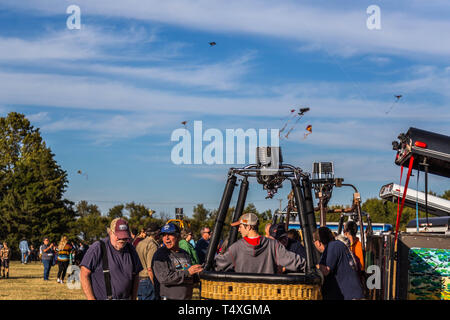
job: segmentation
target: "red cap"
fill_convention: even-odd
[[[131,236],[128,224],[126,220],[120,218],[116,218],[111,222],[111,226],[110,228],[119,239],[127,239],[131,238]]]

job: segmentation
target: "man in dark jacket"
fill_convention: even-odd
[[[322,254],[318,267],[324,275],[325,279],[322,289],[322,295],[324,300],[352,300],[364,298],[362,289],[357,270],[357,266],[350,250],[343,242],[335,240],[333,235],[330,229],[326,227],[321,227],[314,232],[313,236],[314,244],[317,250]]]
[[[204,264],[206,256],[211,236],[211,229],[208,227],[203,227],[201,230],[201,237],[196,244],[195,248],[199,261],[200,264]]]
[[[279,267],[285,267],[286,270],[293,271],[303,272],[307,261],[301,256],[287,250],[281,243],[276,240],[263,237],[258,234],[258,219],[256,215],[252,213],[247,213],[242,215],[238,221],[230,225],[235,226],[239,226],[239,231],[243,238],[231,245],[223,255],[217,255],[215,259],[217,271],[228,271],[232,270],[242,273],[253,273],[276,274]]]
[[[180,230],[175,224],[169,223],[161,228],[160,233],[164,246],[158,249],[153,256],[151,269],[153,270],[155,277],[155,293],[163,300],[188,300],[192,298],[193,287],[194,281],[198,280],[195,276],[203,270],[201,265],[192,265],[189,254],[185,251],[179,248]]]

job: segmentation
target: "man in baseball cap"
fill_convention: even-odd
[[[158,296],[163,300],[190,300],[192,297],[194,282],[199,282],[198,274],[203,270],[201,265],[192,265],[192,261],[188,253],[179,247],[180,233],[180,228],[174,224],[170,223],[165,225],[161,228],[160,233],[164,246],[158,249],[153,256],[151,269],[153,270],[155,277],[155,290]]]
[[[91,245],[84,256],[80,264],[81,269],[80,278],[83,290],[88,300],[104,300],[108,299],[119,300],[136,300],[139,283],[139,279],[138,275],[143,269],[141,262],[135,248],[128,242],[131,237],[128,222],[122,218],[116,218],[111,223],[109,229],[107,227],[108,237],[100,240]],[[107,266],[106,270],[103,268]]]
[[[253,213],[249,212],[242,215],[238,221],[231,223],[232,227],[238,227],[242,238],[231,245],[225,253],[215,257],[216,267],[217,271],[232,271],[243,273],[255,273],[274,274],[278,272],[278,266],[282,266],[291,271],[304,271],[306,263],[305,259],[289,251],[276,240],[260,236],[258,232],[259,222],[258,217]]]
[[[145,238],[137,244],[136,249],[140,259],[142,265],[144,269],[139,273],[139,277],[138,300],[154,300],[157,298],[155,292],[154,279],[153,270],[151,269],[151,265],[153,257],[158,248],[160,247],[158,242],[160,230],[160,226],[156,223],[152,222],[146,226],[145,231]]]
[[[247,225],[250,226],[256,226],[258,223],[258,217],[253,213],[244,213],[239,219],[239,220],[233,223],[231,223],[231,226],[238,226],[241,224]]]
[[[110,225],[110,231],[112,231],[117,238],[121,240],[126,240],[131,239],[131,235],[128,223],[127,221],[121,218],[117,218],[113,220],[112,221]]]

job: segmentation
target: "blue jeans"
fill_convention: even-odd
[[[28,252],[21,252],[21,262],[23,263],[27,263],[28,257],[29,253],[28,255]]]
[[[150,279],[148,278],[146,279],[142,279],[139,281],[138,294],[138,300],[154,300],[156,299],[153,285]]]
[[[42,262],[44,266],[44,280],[49,280],[49,276],[50,270],[52,266],[52,260],[50,259],[43,259]]]

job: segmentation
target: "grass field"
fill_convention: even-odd
[[[0,300],[86,300],[84,293],[81,289],[69,289],[66,284],[60,284],[56,282],[58,267],[57,265],[52,267],[50,273],[49,281],[43,281],[43,266],[41,262],[34,262],[22,265],[20,261],[11,261],[10,266],[9,279],[0,278]],[[199,299],[199,289],[194,289],[193,299]]]
[[[10,261],[10,267],[9,278],[0,278],[0,300],[85,300],[85,295],[81,289],[69,289],[66,284],[60,284],[56,282],[58,267],[54,266],[51,268],[49,281],[43,281],[43,266],[41,262],[32,262],[27,264],[23,264],[19,261]]]

